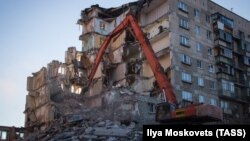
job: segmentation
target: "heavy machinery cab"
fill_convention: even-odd
[[[207,104],[192,104],[185,107],[180,108],[176,108],[176,109],[171,111],[170,105],[166,102],[164,102],[156,105],[156,113],[155,118],[157,122],[169,124],[198,124],[210,122],[217,122],[221,121],[223,117],[222,114],[222,110],[216,106]]]

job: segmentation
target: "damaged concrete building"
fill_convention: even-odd
[[[76,22],[81,26],[82,34],[79,38],[82,42],[82,51],[77,51],[75,47],[69,47],[65,54],[65,63],[53,61],[29,78],[28,76],[27,85],[28,94],[26,98],[25,121],[25,127],[29,128],[33,131],[35,128],[44,129],[50,125],[52,121],[63,115],[55,104],[62,101],[63,97],[68,96],[80,95],[87,83],[88,77],[95,59],[98,49],[106,37],[125,17],[129,11],[134,11],[139,24],[148,38],[156,55],[166,74],[177,98],[179,103],[184,105],[190,103],[206,103],[218,106],[223,109],[224,117],[224,123],[250,123],[250,34],[249,21],[209,0],[140,0],[135,2],[130,3],[114,8],[103,8],[98,5],[94,5],[86,9],[81,12],[81,18]],[[130,116],[125,118],[144,124],[154,123],[155,113],[155,105],[160,102],[164,101],[160,91],[157,86],[153,73],[138,44],[130,32],[124,31],[116,38],[112,40],[100,64],[94,77],[94,83],[90,86],[85,94],[81,95],[81,99],[84,104],[89,107],[109,107],[113,104],[119,102],[118,106],[113,108],[110,112],[121,117],[125,115]],[[117,117],[114,120],[125,120]]]
[[[103,8],[97,5],[94,5],[82,11],[81,16],[77,23],[82,27],[82,35],[79,37],[82,42],[83,52],[95,52],[101,44],[103,40],[125,17],[129,10],[136,11],[138,14],[136,18],[144,32],[147,36],[159,61],[164,69],[174,90],[176,97],[181,104],[196,103],[206,103],[218,106],[223,109],[224,117],[224,123],[249,123],[250,109],[250,85],[249,81],[250,77],[250,70],[249,66],[250,56],[250,25],[249,21],[209,0],[181,0],[177,1],[173,0],[139,0],[139,1],[126,4],[116,8]],[[144,103],[139,103],[139,111],[142,112],[145,119],[150,119],[152,113],[154,113],[154,105],[162,100],[155,84],[155,79],[148,63],[133,36],[128,32],[124,31],[119,37],[114,39],[110,45],[100,66],[98,76],[103,83],[97,84],[99,88],[110,87],[116,85],[128,87],[134,91],[141,94],[137,100],[146,102]]]

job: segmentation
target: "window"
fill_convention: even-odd
[[[195,18],[199,18],[200,16],[200,11],[196,9],[194,9],[194,14]]]
[[[223,109],[229,109],[229,105],[228,102],[224,101],[220,101],[220,107]]]
[[[182,63],[188,64],[191,65],[191,58],[188,56],[184,54],[181,54],[181,59]]]
[[[102,21],[100,21],[100,28],[101,30],[105,30],[105,23]]]
[[[182,98],[183,100],[192,101],[192,93],[186,91],[182,91]]]
[[[224,80],[222,80],[222,87],[223,91],[228,91],[232,93],[236,92],[235,91],[234,83]]]
[[[212,98],[211,100],[210,98],[210,104],[216,106],[217,104],[216,105],[216,100]]]
[[[185,19],[180,18],[179,22],[179,26],[185,29],[188,29],[188,25],[189,25],[187,20]]]
[[[199,103],[205,103],[205,99],[204,96],[200,95],[199,96]]]
[[[210,85],[210,89],[215,89],[215,82],[213,81],[211,81]]]
[[[208,55],[210,56],[214,55],[213,54],[212,48],[209,48],[208,51]]]
[[[203,69],[202,68],[202,61],[201,60],[197,60],[197,68]]]
[[[209,23],[212,21],[210,20],[210,18],[211,20],[210,15],[206,14],[206,22]]]
[[[209,64],[208,68],[208,72],[213,73],[214,73],[214,65],[210,64]]]
[[[195,25],[197,26],[195,26],[195,31],[196,35],[200,35],[201,34],[201,30],[200,26]]]
[[[249,65],[250,65],[250,57],[244,56],[244,64]]]
[[[198,86],[204,86],[204,79],[200,77],[198,77]]]
[[[187,73],[183,72],[182,73],[182,81],[191,83],[192,82],[191,77],[191,75]]]
[[[151,113],[155,113],[155,104],[153,103],[148,103],[149,112]]]
[[[17,137],[20,138],[24,139],[24,133],[20,132],[16,132]]]
[[[7,131],[0,131],[0,140],[7,140]]]
[[[233,54],[231,50],[225,48],[221,48],[221,55],[223,55],[224,56],[232,59],[233,58]]]
[[[182,11],[188,13],[188,9],[187,5],[183,2],[180,1],[178,4],[178,8]]]
[[[189,38],[186,37],[181,35],[180,38],[180,44],[184,46],[189,46]]]
[[[197,42],[196,43],[196,52],[201,52],[202,48],[201,43]]]
[[[207,38],[208,40],[212,40],[212,35],[211,31],[207,30]]]
[[[61,74],[65,74],[65,68],[60,66],[58,69],[58,73]]]

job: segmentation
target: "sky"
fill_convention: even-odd
[[[75,46],[77,50],[81,50],[81,43],[79,39],[81,32],[80,27],[76,23],[80,16],[80,11],[94,4],[98,4],[103,7],[115,7],[125,3],[134,1],[136,0],[56,0],[0,0],[0,125],[9,126],[15,126],[17,127],[24,126],[24,116],[23,112],[25,109],[25,100],[28,93],[26,89],[26,83],[27,77],[36,72],[53,60],[58,60],[64,63],[64,54],[68,47]],[[250,4],[250,0],[213,0],[217,3],[228,9],[233,8],[233,11],[238,14],[247,19],[250,19],[247,9]]]

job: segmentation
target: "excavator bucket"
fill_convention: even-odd
[[[222,111],[219,107],[213,105],[205,104],[194,104],[183,108],[179,108],[173,111],[170,110],[170,106],[168,103],[164,102],[165,103],[161,103],[156,106],[156,121],[161,123],[172,124],[199,124],[211,122],[218,122],[223,120]]]

